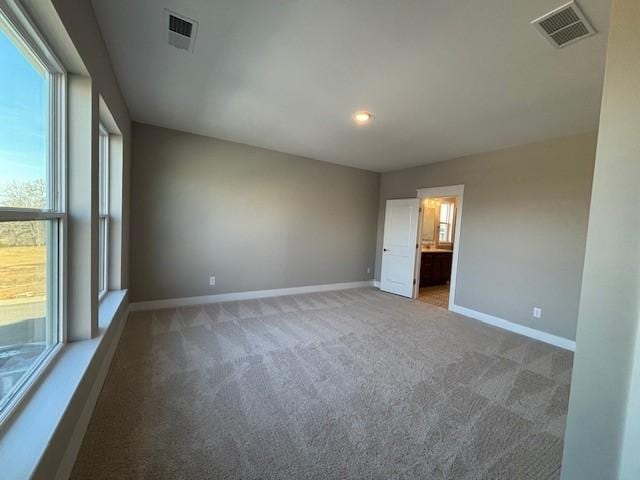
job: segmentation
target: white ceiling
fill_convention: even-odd
[[[610,0],[578,0],[599,34],[559,51],[550,46],[529,23],[533,19],[566,2],[563,0],[182,0],[92,0],[124,94],[134,120],[376,171],[387,171],[597,129],[606,46]],[[165,7],[200,22],[194,54],[168,46],[163,14]],[[376,118],[368,127],[355,127],[350,115],[361,108],[374,112]]]

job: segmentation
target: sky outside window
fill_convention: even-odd
[[[0,206],[19,206],[14,194],[7,193],[12,185],[33,189],[38,182],[46,183],[46,80],[44,74],[38,71],[34,66],[14,44],[10,38],[0,29]]]

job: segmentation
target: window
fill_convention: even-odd
[[[451,244],[453,240],[453,233],[454,217],[455,205],[453,202],[443,201],[440,205],[438,235],[438,244]]]
[[[99,290],[98,288],[100,300],[106,293],[108,289],[108,260],[109,244],[108,240],[109,236],[109,140],[109,134],[102,124],[100,125],[99,148]]]
[[[6,8],[0,3],[0,111],[0,418],[8,411],[35,373],[62,340],[62,243],[65,218],[63,172],[63,103],[65,84],[64,71],[32,28],[25,28],[28,22],[20,10]]]

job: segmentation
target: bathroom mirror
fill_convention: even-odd
[[[434,238],[436,215],[436,210],[434,207],[430,207],[426,205],[423,205],[423,220],[422,235],[421,239],[424,242],[434,243]]]

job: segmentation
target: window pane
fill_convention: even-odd
[[[47,122],[47,80],[45,72],[36,64],[26,52],[16,47],[11,38],[0,27],[0,96],[0,207],[43,208],[47,207],[47,177],[48,173],[47,150],[48,135]]]
[[[107,280],[108,274],[107,270],[108,266],[107,262],[108,248],[108,227],[109,223],[108,210],[109,152],[109,136],[103,125],[100,125],[99,148],[99,209],[100,213],[99,228],[99,295],[105,293],[108,285]]]
[[[108,175],[108,143],[109,139],[108,135],[101,133],[99,137],[99,208],[100,214],[106,214],[108,211],[107,187]]]
[[[106,217],[100,217],[99,222],[99,286],[98,290],[100,294],[106,290],[105,284],[106,285],[105,279],[106,275],[106,247],[105,249],[106,241]]]
[[[56,271],[57,245],[56,239],[57,221],[41,221],[0,222],[0,409],[6,403],[19,387],[31,368],[38,364],[47,350],[58,342],[58,331],[56,295],[51,293],[49,285],[55,284]]]
[[[439,228],[439,241],[442,242],[448,242],[449,240],[449,225],[445,223],[440,223]]]
[[[449,212],[449,204],[447,203],[442,203],[440,206],[440,221],[443,222],[448,222]]]

